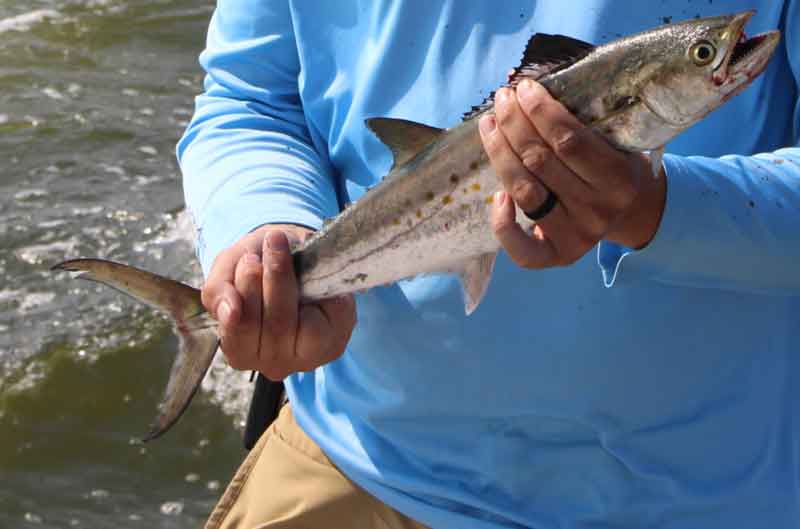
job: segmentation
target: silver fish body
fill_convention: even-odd
[[[476,309],[488,286],[499,245],[490,228],[488,209],[499,183],[483,149],[477,127],[479,115],[494,111],[491,97],[453,128],[442,130],[403,120],[375,118],[366,123],[395,154],[395,165],[383,181],[306,241],[293,255],[304,302],[356,292],[425,273],[448,272],[461,274],[467,314]],[[597,47],[565,37],[541,35],[532,37],[519,68],[510,76],[510,87],[527,78],[536,79],[586,125],[605,137],[613,146],[626,151],[649,151],[656,166],[667,142],[747,86],[764,69],[780,38],[777,31],[746,39],[742,30],[752,11],[736,15],[706,18],[664,26]],[[202,308],[199,290],[125,265],[94,259],[75,259],[57,265],[55,269],[80,272],[80,277],[105,283],[171,315],[182,341],[154,424],[146,440],[159,436],[175,423],[193,396],[214,356],[219,341],[214,320]],[[527,228],[532,223],[518,211],[517,220]]]
[[[404,132],[434,139],[406,163],[396,165],[383,182],[322,230],[300,250],[297,260],[303,297],[310,300],[350,293],[423,273],[448,271],[462,274],[467,313],[476,308],[489,280],[494,253],[500,248],[487,222],[492,196],[500,187],[481,145],[477,124],[480,115],[494,111],[490,99],[459,126],[440,132],[403,121]],[[763,70],[779,39],[777,31],[745,41],[742,30],[752,11],[737,15],[714,17],[665,26],[595,48],[564,37],[534,36],[510,84],[527,77],[536,79],[584,123],[623,151],[656,151],[656,166],[666,143],[742,89]],[[706,46],[710,55],[695,62],[690,55],[698,44]],[[586,54],[564,68],[559,58]],[[405,153],[407,138],[401,136],[395,152]],[[540,61],[547,52],[557,56],[547,67]],[[517,221],[528,227],[531,222],[518,211]],[[380,137],[390,123],[385,121],[376,131]],[[410,148],[426,141],[414,140]],[[389,132],[390,142],[399,136]],[[742,55],[735,55],[738,43]]]

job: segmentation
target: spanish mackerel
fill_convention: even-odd
[[[500,186],[482,146],[478,130],[478,117],[493,112],[493,95],[452,128],[444,130],[405,120],[382,118],[367,119],[367,125],[394,153],[394,165],[385,179],[306,241],[294,254],[302,298],[306,302],[360,291],[424,273],[449,272],[461,275],[467,315],[477,308],[487,288],[499,246],[489,225],[489,208],[494,193]],[[565,36],[537,34],[530,39],[519,67],[510,74],[508,85],[515,88],[522,79],[535,79],[584,123],[622,151],[650,153],[654,168],[660,167],[661,155],[667,142],[746,87],[765,68],[781,37],[777,30],[747,39],[742,31],[753,11],[667,25],[597,47]],[[216,323],[201,305],[200,290],[129,266],[96,259],[75,259],[56,265],[55,269],[79,272],[82,278],[102,282],[171,315],[181,342],[154,425],[145,439],[156,438],[172,426],[189,403],[212,360],[219,343]],[[528,229],[532,224],[518,209],[517,220]]]

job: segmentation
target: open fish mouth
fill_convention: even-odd
[[[771,31],[756,35],[748,38],[744,30],[745,25],[756,12],[749,11],[735,16],[727,31],[728,38],[731,42],[736,41],[735,45],[729,47],[727,54],[713,73],[713,79],[716,85],[724,88],[726,92],[732,92],[754,78],[761,74],[766,67],[780,39],[780,31]]]

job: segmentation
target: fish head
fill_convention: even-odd
[[[698,121],[745,88],[764,71],[780,39],[780,31],[771,31],[748,38],[744,32],[745,25],[756,12],[748,11],[739,14],[696,19],[662,28],[650,38],[659,42],[649,42],[652,50],[654,44],[660,51],[659,61],[654,61],[649,74],[640,87],[639,97],[650,110],[663,120],[676,127],[685,128]]]

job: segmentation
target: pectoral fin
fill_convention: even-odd
[[[219,343],[216,323],[205,310],[201,302],[200,291],[185,284],[132,267],[109,261],[96,259],[75,259],[58,264],[53,269],[79,273],[79,278],[100,282],[168,314],[173,320],[180,342],[179,350],[175,358],[164,395],[159,405],[157,415],[149,433],[144,437],[144,441],[156,438],[169,429],[183,413],[197,390],[214,356]]]
[[[659,178],[662,170],[662,165],[665,148],[664,146],[660,147],[649,152],[651,167],[654,178]]]
[[[478,307],[488,288],[496,259],[496,253],[486,253],[467,262],[461,272],[460,277],[464,298],[465,308],[465,312],[468,316]]]

